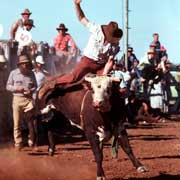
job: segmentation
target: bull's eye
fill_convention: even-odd
[[[98,88],[101,88],[101,85],[98,85]]]

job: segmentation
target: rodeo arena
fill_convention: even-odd
[[[168,57],[168,49],[160,43],[161,35],[157,32],[150,34],[148,51],[141,58],[135,55],[136,47],[126,46],[122,56],[117,56],[120,51],[119,43],[127,35],[126,30],[121,30],[117,23],[113,21],[101,26],[91,23],[86,17],[81,7],[80,1],[74,0],[78,19],[90,32],[90,37],[86,47],[81,51],[69,32],[65,22],[60,22],[56,29],[58,34],[54,39],[54,45],[49,45],[46,41],[35,42],[30,30],[36,26],[30,16],[31,12],[28,8],[19,13],[21,17],[9,28],[10,40],[0,39],[0,161],[0,180],[120,180],[180,180],[180,123],[179,119],[180,95],[180,65],[172,63]]]

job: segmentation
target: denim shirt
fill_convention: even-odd
[[[16,91],[17,86],[22,86],[25,90],[29,90],[33,93],[36,90],[37,86],[37,85],[34,73],[32,71],[27,75],[22,74],[19,68],[18,68],[14,70],[10,73],[6,86],[6,89],[11,92],[14,94],[12,95],[21,96],[26,96],[23,93],[17,92]]]

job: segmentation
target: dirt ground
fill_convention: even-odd
[[[130,143],[136,156],[149,170],[148,172],[141,174],[137,172],[124,152],[119,148],[119,155],[118,159],[111,159],[111,149],[108,143],[105,145],[104,152],[104,158],[103,165],[107,179],[112,180],[180,180],[180,121],[178,116],[172,117],[174,120],[148,125],[140,125],[136,128],[129,128],[128,131]],[[87,141],[78,141],[78,136],[73,138],[75,140],[65,144],[58,144],[56,148],[57,151],[53,157],[48,156],[47,151],[47,146],[45,145],[39,147],[39,152],[34,152],[30,147],[26,147],[20,152],[15,151],[11,142],[4,144],[1,143],[0,148],[0,180],[96,180],[96,165],[93,158],[94,158],[89,145]]]

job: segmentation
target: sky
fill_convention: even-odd
[[[180,56],[179,49],[180,43],[180,0],[129,0],[129,44],[134,48],[134,52],[139,60],[147,52],[150,42],[152,42],[152,34],[156,32],[160,34],[160,41],[162,45],[164,45],[168,53],[170,61],[176,64],[180,64]],[[51,45],[53,45],[53,40],[57,33],[56,29],[60,23],[64,23],[69,30],[68,33],[70,33],[78,46],[82,51],[88,40],[89,34],[88,30],[79,22],[76,16],[73,0],[32,0],[28,1],[20,0],[1,0],[0,11],[0,25],[3,26],[3,33],[0,39],[9,39],[10,37],[9,33],[11,25],[18,19],[21,17],[21,13],[25,8],[29,8],[32,13],[31,17],[34,21],[35,27],[32,31],[33,40],[38,42],[42,41],[47,42]],[[120,27],[124,30],[124,4],[125,0],[82,0],[81,6],[87,18],[92,22],[99,24],[107,24],[111,21],[117,21]],[[123,53],[124,47],[124,38],[121,41],[121,50],[118,56],[120,57]]]

